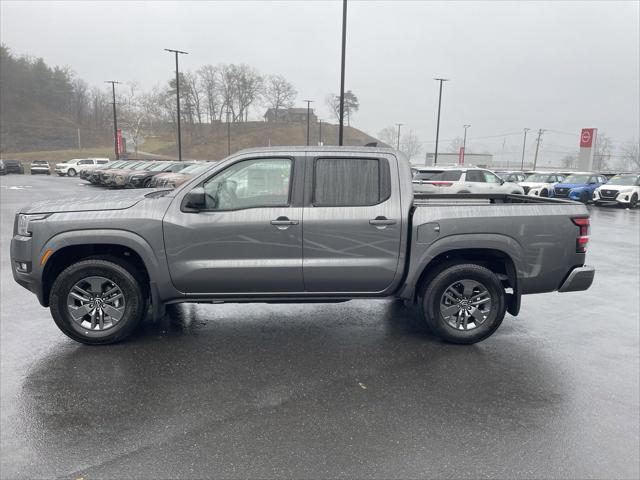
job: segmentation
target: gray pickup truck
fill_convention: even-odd
[[[506,311],[515,316],[519,312],[521,295],[555,291],[564,292],[586,290],[593,282],[594,268],[584,265],[589,223],[586,207],[570,201],[505,194],[414,196],[409,162],[402,154],[391,149],[350,147],[283,147],[242,151],[215,165],[174,190],[134,191],[35,203],[16,214],[10,259],[15,280],[37,295],[42,306],[49,307],[56,323],[67,336],[86,344],[107,344],[128,337],[150,308],[153,319],[162,317],[166,304],[185,302],[212,303],[235,302],[336,302],[359,298],[396,297],[419,307],[428,327],[445,341],[468,344],[485,339],[500,326]]]

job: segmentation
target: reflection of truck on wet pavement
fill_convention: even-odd
[[[458,343],[474,343],[491,335],[501,323],[506,312],[518,315],[521,294],[584,290],[592,284],[594,269],[584,265],[589,222],[585,206],[572,202],[499,193],[479,195],[413,195],[410,167],[406,157],[390,149],[347,147],[283,147],[242,151],[200,173],[175,190],[136,191],[36,203],[22,209],[16,217],[10,259],[15,280],[36,294],[42,306],[49,306],[56,324],[71,338],[89,344],[111,343],[130,335],[150,305],[153,317],[162,316],[165,304],[184,302],[337,302],[357,298],[396,297],[418,305],[430,330],[445,340]]]

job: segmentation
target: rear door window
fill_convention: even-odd
[[[389,167],[387,161],[383,159],[329,158],[320,158],[315,161],[314,175],[313,200],[313,206],[365,206],[376,205],[390,197],[390,180]]]

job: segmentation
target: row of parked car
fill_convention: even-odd
[[[185,182],[193,176],[207,168],[210,164],[206,162],[149,161],[137,160],[121,160],[105,162],[100,162],[96,159],[94,163],[81,165],[71,174],[67,168],[65,175],[77,176],[93,184],[111,188],[142,188],[165,187],[175,188]],[[60,170],[66,169],[63,165]]]
[[[414,191],[421,193],[506,193],[545,197],[564,198],[584,203],[609,204],[620,204],[633,208],[637,206],[640,195],[640,173],[605,174],[596,172],[502,171],[493,172],[486,169],[475,167],[414,167],[413,183]]]

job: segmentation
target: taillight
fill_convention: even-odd
[[[589,240],[589,231],[590,221],[588,217],[576,217],[571,219],[573,223],[579,227],[579,234],[576,239],[576,253],[586,253],[587,247]]]
[[[429,184],[440,187],[449,187],[453,185],[453,183],[452,182],[438,181],[432,181],[427,183],[429,183]]]

